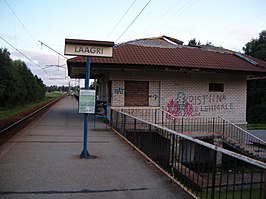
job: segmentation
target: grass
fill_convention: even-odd
[[[266,130],[266,124],[248,124],[248,130]]]
[[[220,195],[220,199],[231,199],[236,198],[249,199],[250,197],[250,191],[246,190],[243,190],[242,194],[241,195],[241,191],[235,191],[235,193],[234,193],[230,191],[229,190],[226,196],[226,192],[221,192]],[[250,198],[259,198],[257,199],[261,198],[260,195],[260,190],[252,190],[252,197]],[[206,198],[206,192],[204,192],[202,196],[202,198],[212,199],[211,198],[211,194],[212,193],[208,192],[208,196]],[[215,193],[214,199],[218,199],[219,198],[219,194],[220,193],[216,192]],[[234,194],[234,198],[233,196]]]
[[[60,92],[56,92],[48,93],[48,91],[45,95],[45,96],[44,100],[38,102],[22,105],[14,107],[15,108],[4,109],[0,107],[0,119],[6,119],[6,118],[14,116],[27,111],[35,107],[36,107],[45,102],[47,102],[52,100],[63,95],[64,94]]]

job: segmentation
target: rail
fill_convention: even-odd
[[[205,136],[220,136],[223,141],[227,144],[239,150],[243,151],[246,155],[263,160],[266,160],[266,142],[234,124],[227,120],[221,117],[217,116],[210,117],[206,116],[202,116],[185,117],[175,116],[166,111],[161,108],[155,107],[140,108],[132,107],[125,107],[116,109],[142,119],[149,122],[162,126],[183,134],[189,135],[193,135],[198,137]]]
[[[15,122],[14,122],[6,127],[2,129],[1,128],[0,135],[1,135],[13,128],[17,126],[28,119],[34,115],[47,108],[51,106],[63,98],[61,97],[55,99],[50,102],[49,102],[40,108],[36,110],[22,118]]]
[[[265,179],[266,163],[259,161],[213,145],[191,137],[183,133],[179,133],[163,125],[145,120],[139,117],[133,116],[128,113],[112,109],[111,112],[111,127],[132,144],[135,148],[139,150],[173,180],[182,186],[196,198],[256,198],[265,198]]]

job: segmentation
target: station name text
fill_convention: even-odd
[[[75,52],[78,53],[76,52],[80,53],[95,54],[103,54],[103,48],[99,47],[95,47],[81,46],[75,46]]]

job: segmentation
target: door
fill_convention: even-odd
[[[126,81],[125,84],[125,106],[148,106],[149,104],[149,82],[145,81]]]

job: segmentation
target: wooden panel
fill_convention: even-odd
[[[149,82],[143,81],[126,81],[125,84],[125,106],[148,106],[149,104]]]

